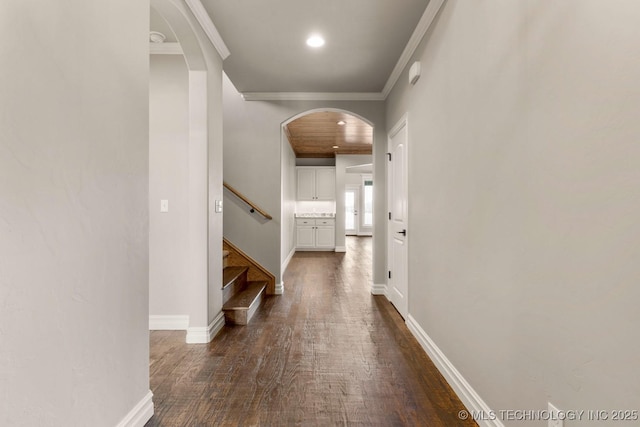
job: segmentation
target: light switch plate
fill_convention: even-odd
[[[164,199],[160,201],[160,212],[165,213],[169,211],[169,201],[165,199]]]

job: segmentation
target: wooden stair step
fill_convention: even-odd
[[[248,267],[227,267],[223,269],[223,289],[229,286],[235,281],[244,273],[248,271]]]
[[[223,270],[223,305],[237,294],[246,288],[247,282],[248,267],[225,267]]]
[[[267,281],[256,281],[248,283],[245,289],[239,292],[229,299],[223,306],[223,311],[225,315],[225,321],[227,324],[246,325],[253,316],[262,302],[267,285]]]

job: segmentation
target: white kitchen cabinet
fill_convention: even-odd
[[[310,249],[315,248],[315,226],[297,226],[297,233],[296,244],[297,248],[302,249]]]
[[[298,218],[296,221],[296,250],[318,251],[323,250],[333,250],[335,247],[335,218],[329,218],[315,219],[313,218]]]
[[[331,201],[335,200],[335,167],[297,167],[297,200],[304,201]]]

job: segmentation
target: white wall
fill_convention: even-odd
[[[296,204],[297,178],[295,166],[296,166],[296,157],[289,143],[284,143],[282,151],[282,198],[281,221],[281,258],[282,266],[280,270],[282,276],[290,259],[295,251],[295,222],[294,215],[296,211]]]
[[[7,426],[116,426],[149,391],[148,360],[148,41],[149,2],[74,0],[63,2],[26,2],[19,0],[5,0],[0,3],[0,134],[0,398],[0,424]]]
[[[640,75],[640,4],[634,0],[496,1],[449,0],[414,58],[422,62],[423,75],[414,87],[408,85],[406,69],[388,100],[387,130],[407,111],[409,120],[409,312],[492,409],[544,409],[549,400],[562,409],[637,409],[640,398],[640,371],[638,367],[640,318],[638,312],[640,265],[640,200],[637,193],[640,186],[640,87],[636,78]],[[533,422],[504,422],[508,425],[540,425]]]
[[[190,309],[184,290],[188,284],[189,254],[188,228],[189,224],[188,200],[189,184],[188,178],[189,130],[189,78],[186,64],[183,55],[150,55],[150,80],[149,84],[150,96],[149,187],[150,210],[149,239],[150,276],[149,311],[151,316],[189,315]],[[160,213],[160,199],[167,199],[169,203],[169,213]]]
[[[296,115],[317,108],[335,108],[353,112],[374,123],[375,131],[374,161],[384,177],[384,154],[386,150],[386,140],[383,102],[305,101],[244,101],[228,79],[224,77],[224,176],[226,181],[272,215],[274,220],[265,222],[248,215],[245,208],[230,197],[225,196],[224,235],[277,276],[275,281],[280,282],[281,255],[284,251],[281,245],[282,214],[281,209],[281,124]],[[373,232],[381,240],[378,246],[374,241],[374,280],[384,284],[385,262],[385,222],[376,225],[382,228]],[[376,200],[385,200],[383,187],[377,186]],[[376,211],[384,212],[384,205],[376,204]]]
[[[208,342],[223,325],[221,309],[222,305],[222,213],[215,213],[215,200],[222,200],[222,59],[185,3],[180,0],[151,0],[151,7],[168,22],[180,43],[188,70],[188,119],[187,182],[188,190],[186,196],[188,207],[187,233],[188,251],[184,259],[187,266],[184,280],[179,285],[189,311],[189,324],[186,339],[190,344]],[[181,97],[183,103],[184,93]]]
[[[348,171],[347,172],[345,176],[345,185],[348,186],[361,186],[362,184],[362,177],[360,173],[352,173]]]

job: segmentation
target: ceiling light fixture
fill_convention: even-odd
[[[344,126],[346,123],[346,121],[342,120],[341,120],[336,123],[340,126]]]
[[[335,145],[331,148],[336,149],[340,148],[338,147],[340,146]]]
[[[162,43],[165,41],[166,37],[163,33],[155,31],[151,31],[149,37],[150,42],[155,43]]]
[[[308,46],[316,48],[321,47],[325,44],[325,41],[321,36],[317,35],[312,35],[307,39],[306,43]]]

